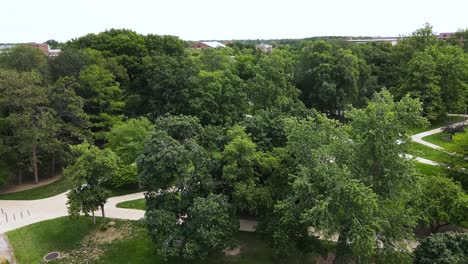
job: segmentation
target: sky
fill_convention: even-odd
[[[392,36],[407,35],[421,27],[427,22],[433,25],[434,32],[453,32],[459,29],[468,28],[468,0],[320,0],[236,0],[230,1],[214,0],[55,0],[0,0],[0,43],[43,42],[52,38],[62,42],[91,33],[98,33],[111,28],[127,28],[142,34],[174,35],[186,40],[210,40],[302,38],[317,36]]]

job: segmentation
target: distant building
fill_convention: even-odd
[[[391,43],[391,45],[395,45],[398,44],[398,38],[396,37],[375,37],[368,39],[352,39],[352,37],[350,37],[346,40],[349,42],[357,43],[359,44],[363,44],[373,42],[384,42]]]
[[[49,45],[45,43],[40,44],[34,43],[28,43],[27,45],[38,48],[47,56],[52,57],[58,56],[60,54],[61,50],[59,49],[50,49]],[[18,44],[4,43],[0,43],[0,52],[2,52],[14,47],[14,46],[19,45],[24,45],[26,44]]]
[[[437,36],[438,39],[443,39],[445,40],[449,38],[456,33],[454,32],[448,32],[446,33],[441,33],[438,35]]]
[[[33,43],[30,44],[30,46],[39,48],[44,54],[50,57],[54,57],[59,55],[61,51],[60,49],[50,49],[49,45],[46,43],[39,44]]]
[[[260,50],[267,53],[271,52],[273,50],[273,46],[269,44],[267,44],[261,43],[263,44],[256,45],[256,49],[259,50]]]
[[[191,48],[199,49],[204,48],[222,48],[226,47],[225,45],[219,42],[215,41],[211,41],[209,42],[198,42],[192,45]]]

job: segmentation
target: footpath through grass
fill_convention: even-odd
[[[63,176],[63,178],[49,184],[38,187],[31,189],[17,192],[13,193],[3,194],[0,195],[0,200],[32,200],[48,198],[59,194],[67,191],[73,188],[72,182],[67,178]],[[109,188],[110,192],[110,197],[125,195],[142,191],[140,190],[137,185],[131,185],[117,188]]]
[[[254,233],[240,232],[235,235],[236,244],[240,246],[240,254],[236,256],[227,256],[221,252],[213,254],[206,259],[189,261],[181,259],[172,259],[167,262],[163,262],[154,255],[154,245],[145,229],[139,225],[139,221],[112,220],[116,223],[104,231],[98,228],[101,219],[98,217],[98,226],[93,226],[91,217],[81,217],[73,222],[67,217],[63,217],[38,223],[8,232],[7,234],[19,263],[42,263],[43,256],[50,252],[57,251],[66,257],[51,263],[91,263],[112,264],[116,263],[141,264],[165,263],[174,264],[190,263],[197,264],[205,263],[209,264],[228,263],[232,264],[295,263],[314,263],[318,254],[308,254],[275,261],[272,250],[267,242],[262,239],[260,235]],[[333,250],[333,245],[324,242],[317,250],[324,253]]]
[[[441,132],[443,133],[439,133],[424,137],[423,140],[439,146],[449,151],[456,145],[450,140],[451,136],[449,133],[447,133]],[[468,133],[468,129],[463,132],[464,133]]]
[[[447,161],[448,157],[449,154],[445,153],[443,150],[439,150],[431,148],[427,146],[414,142],[413,142],[411,146],[411,151],[409,154],[419,157],[431,160],[437,162],[442,163]]]
[[[18,192],[5,194],[0,194],[0,200],[33,200],[46,198],[54,196],[67,191],[72,188],[72,183],[67,178],[63,177],[63,178],[49,184],[45,185],[35,188]]]
[[[427,127],[416,127],[410,128],[409,133],[411,135],[417,134],[426,131],[430,130],[444,126],[454,123],[460,122],[465,120],[466,119],[462,116],[446,116],[438,120],[432,121],[430,125]]]

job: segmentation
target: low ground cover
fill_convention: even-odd
[[[146,206],[145,199],[136,199],[138,200],[133,200],[119,203],[115,206],[121,208],[136,209],[141,210],[145,210]]]
[[[70,180],[65,177],[52,183],[35,188],[18,192],[5,194],[0,194],[0,200],[33,200],[46,198],[54,196],[67,191],[71,189],[73,185]],[[116,188],[109,188],[111,193],[110,197],[112,197],[124,195],[134,193],[141,191],[137,185],[132,185]]]
[[[431,143],[439,146],[443,148],[448,150],[453,149],[454,144],[455,145],[451,140],[451,135],[448,133],[447,133],[441,132],[443,133],[439,133],[435,134],[422,138],[424,140]],[[468,133],[466,130],[464,133]]]
[[[41,263],[43,256],[50,252],[56,251],[61,252],[62,258],[51,263],[100,263],[104,264],[111,263],[163,263],[154,255],[153,244],[144,228],[140,226],[138,221],[112,220],[113,225],[108,225],[106,230],[100,229],[100,217],[97,225],[93,225],[91,217],[81,217],[77,220],[71,220],[67,217],[63,217],[38,223],[8,232],[7,234],[19,263]],[[229,256],[222,252],[216,253],[203,260],[194,260],[190,261],[179,259],[170,260],[166,263],[205,263],[209,264],[220,263],[244,264],[253,263],[274,263],[274,257],[268,242],[264,241],[260,235],[254,233],[240,232],[235,235],[235,239],[237,247],[229,252],[234,256]],[[281,261],[281,263],[314,263],[318,254],[310,254],[292,257]],[[326,252],[333,249],[333,245],[324,242],[320,252]]]

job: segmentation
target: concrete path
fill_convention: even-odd
[[[419,157],[413,157],[415,156],[408,154],[403,155],[408,159],[410,159],[414,158],[417,162],[429,165],[435,166],[439,166],[440,164],[434,161]],[[401,156],[403,156],[402,154]]]
[[[15,264],[17,263],[13,253],[13,251],[10,245],[7,237],[3,234],[1,234],[0,237],[0,256],[4,257],[8,260],[9,264]]]
[[[46,199],[21,201],[17,200],[0,200],[0,234],[35,223],[68,215],[67,206],[66,204],[67,200],[66,193],[63,193]],[[106,217],[119,219],[134,220],[138,220],[144,217],[145,211],[141,210],[120,208],[115,207],[119,203],[144,198],[144,192],[131,194],[109,198],[105,206]],[[245,231],[252,232],[256,230],[257,221],[245,219],[240,219],[240,230]],[[95,211],[96,216],[100,216],[102,211]]]
[[[66,192],[49,198],[35,200],[0,200],[0,234],[25,226],[42,221],[56,218],[68,215],[67,206],[66,204],[67,200]],[[129,209],[117,208],[116,204],[120,202],[144,198],[143,192],[132,194],[122,196],[109,198],[105,207],[106,217],[122,219],[137,220],[144,216],[144,211]],[[99,216],[102,212],[98,211],[95,214]]]

